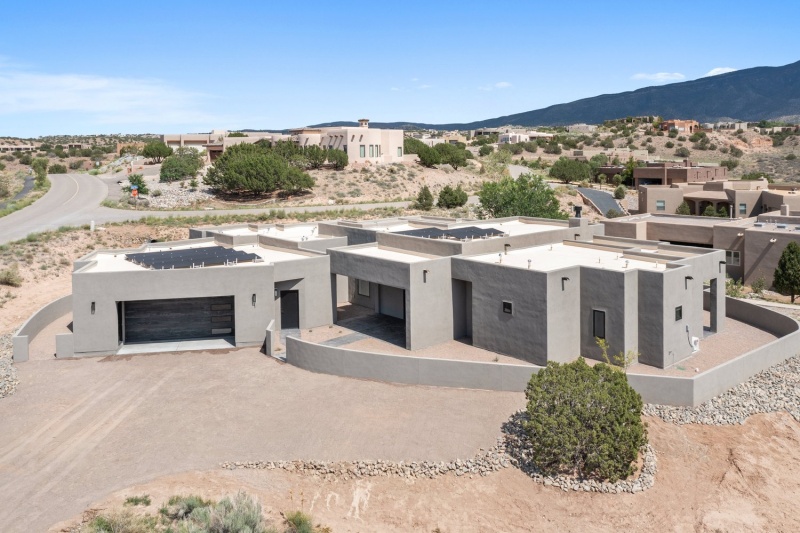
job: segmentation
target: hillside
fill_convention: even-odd
[[[469,123],[451,124],[430,124],[401,122],[371,123],[374,127],[397,129],[425,129],[464,130],[512,124],[526,126],[542,125],[555,126],[582,123],[596,124],[611,119],[628,116],[657,115],[664,117],[689,118],[704,122],[734,119],[748,121],[758,121],[764,119],[778,119],[788,121],[800,121],[800,61],[780,67],[757,67],[695,80],[645,88],[622,93],[598,96],[536,110]],[[357,125],[353,122],[335,122],[315,125],[319,127]]]

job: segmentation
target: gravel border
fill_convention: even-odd
[[[465,460],[458,459],[448,462],[396,462],[380,460],[347,462],[306,461],[302,460],[286,461],[228,461],[220,463],[221,468],[229,470],[246,469],[283,470],[309,476],[329,482],[336,482],[367,477],[394,477],[406,479],[432,479],[444,475],[467,476],[471,479],[475,476],[485,477],[491,473],[512,466],[518,468],[536,482],[548,487],[560,488],[563,492],[572,491],[594,492],[613,494],[642,492],[654,485],[657,468],[656,453],[649,444],[642,448],[643,464],[640,476],[631,480],[621,480],[615,483],[603,482],[563,475],[555,476],[543,476],[529,460],[529,449],[524,441],[528,438],[521,424],[528,415],[523,411],[518,411],[503,426],[503,435],[497,438],[496,444],[487,450],[482,449],[472,458]]]
[[[0,335],[0,398],[11,396],[16,390],[18,383],[16,369],[13,365],[12,357],[13,353],[11,340],[12,334]]]
[[[680,407],[650,404],[645,404],[642,415],[658,417],[667,422],[681,425],[686,424],[720,425],[743,424],[749,416],[754,414],[786,411],[793,416],[796,421],[800,422],[800,356],[795,356],[787,360],[757,374],[746,381],[696,407]]]

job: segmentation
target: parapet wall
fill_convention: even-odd
[[[12,338],[13,352],[13,361],[18,362],[27,361],[29,357],[29,344],[39,333],[54,321],[72,311],[72,295],[68,295],[51,302],[44,306],[31,316],[20,328]]]

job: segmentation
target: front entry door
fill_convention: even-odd
[[[281,329],[299,329],[299,294],[297,290],[280,291],[281,305]]]

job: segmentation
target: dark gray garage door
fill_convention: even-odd
[[[125,333],[124,342],[142,342],[228,336],[233,336],[235,331],[234,302],[234,296],[197,298],[133,301],[123,302],[123,328]]]

